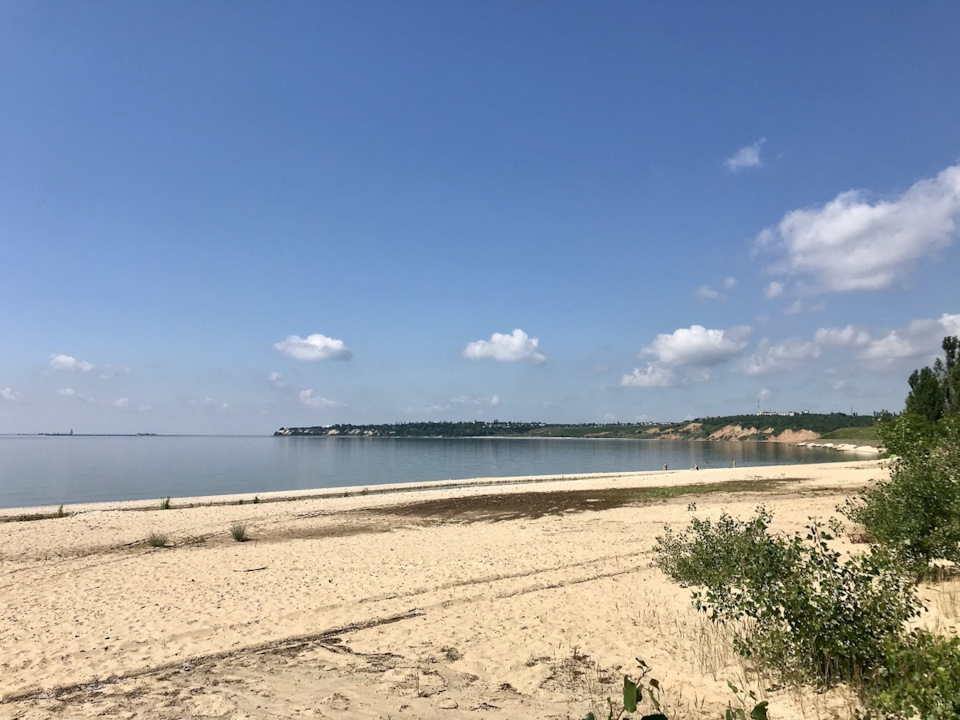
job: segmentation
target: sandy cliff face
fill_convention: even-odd
[[[805,442],[818,439],[821,435],[811,430],[786,430],[776,437],[769,437],[770,441],[777,442],[794,443]]]

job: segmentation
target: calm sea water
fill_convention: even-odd
[[[434,439],[247,437],[200,436],[88,437],[0,436],[0,507],[10,507],[291,490],[457,479],[535,475],[564,475],[661,469],[667,463],[672,469],[729,467],[735,459],[739,467],[794,463],[828,462],[849,459],[842,453],[773,443],[695,442],[649,440],[514,439],[492,438],[464,439]]]

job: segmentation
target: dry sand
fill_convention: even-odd
[[[343,495],[343,491],[285,501],[224,505],[221,498],[173,501],[174,508],[160,511],[158,502],[75,506],[70,517],[0,524],[0,718],[296,718],[579,718],[619,693],[623,672],[633,673],[641,657],[664,687],[664,704],[671,717],[717,717],[733,698],[726,681],[754,688],[771,703],[771,718],[849,717],[852,706],[842,693],[826,696],[770,687],[731,653],[724,635],[691,609],[688,590],[677,587],[650,565],[650,548],[665,523],[687,524],[691,502],[700,514],[748,514],[761,502],[774,512],[779,529],[799,529],[811,515],[827,518],[842,498],[886,472],[877,460],[831,464],[610,475],[509,484],[456,483],[430,490]],[[638,499],[633,488],[725,483],[725,491]],[[956,622],[956,599],[941,592],[933,607],[942,628]],[[150,532],[166,533],[172,546],[152,549],[144,540]],[[234,543],[229,528],[243,522],[252,541]]]

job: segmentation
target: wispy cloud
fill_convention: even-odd
[[[63,354],[54,354],[50,356],[49,364],[52,369],[57,370],[64,370],[71,371],[75,370],[83,372],[90,372],[95,369],[94,365],[86,361],[78,360],[71,356]]]
[[[299,396],[300,402],[305,406],[316,409],[330,408],[340,406],[340,403],[314,394],[314,389],[310,388],[300,391]]]
[[[730,157],[725,160],[724,164],[730,172],[736,173],[744,169],[758,167],[762,167],[761,152],[762,145],[766,142],[766,138],[761,138],[752,144],[739,149]]]
[[[477,406],[496,406],[500,404],[500,400],[499,395],[495,394],[490,397],[460,396],[451,399],[451,403],[456,405]]]
[[[209,396],[206,396],[190,400],[190,404],[196,407],[207,410],[211,409],[220,411],[224,411],[230,408],[229,402],[221,401]]]
[[[881,370],[898,366],[900,361],[927,362],[939,353],[943,337],[950,335],[960,335],[960,314],[944,314],[938,319],[920,319],[912,321],[906,328],[889,331],[881,337],[862,343],[863,347],[857,356],[871,368]]]
[[[297,335],[290,335],[283,341],[273,344],[274,349],[291,358],[305,362],[313,362],[329,360],[347,360],[352,357],[352,353],[347,347],[342,340],[336,339],[317,333],[303,338]]]
[[[125,397],[120,397],[111,403],[114,407],[121,408],[126,408],[129,404],[129,398]]]
[[[516,329],[510,334],[494,333],[489,340],[481,340],[468,343],[463,352],[463,357],[472,360],[479,360],[488,359],[505,362],[526,362],[534,364],[539,364],[546,361],[546,357],[539,347],[539,339],[529,337],[522,329]]]
[[[777,371],[795,369],[820,356],[822,348],[814,342],[807,341],[797,338],[792,338],[780,343],[771,345],[766,338],[760,341],[755,352],[744,361],[742,369],[747,375],[762,375]]]
[[[811,292],[835,292],[884,289],[896,285],[911,269],[915,261],[945,248],[957,237],[960,218],[960,164],[945,169],[935,177],[919,181],[894,200],[870,202],[861,191],[846,191],[821,207],[794,210],[786,214],[776,226],[767,229],[758,235],[755,246],[780,253],[783,257],[769,268],[774,272],[809,279],[806,289]]]
[[[846,347],[861,347],[869,343],[871,339],[868,331],[861,327],[855,326],[851,324],[841,328],[821,328],[816,331],[814,337],[814,341],[823,346]]]
[[[0,388],[0,398],[7,401],[14,402],[20,398],[20,394],[16,392],[10,387]]]
[[[268,377],[268,381],[275,387],[280,388],[286,388],[288,384],[281,373],[275,371],[270,373]]]
[[[720,290],[716,289],[710,285],[701,285],[695,292],[695,296],[698,300],[707,301],[721,301],[726,300],[726,294]],[[731,276],[724,279],[722,285],[723,289],[728,291],[736,286],[738,283],[737,279]]]
[[[778,281],[771,281],[767,287],[764,294],[767,299],[775,299],[781,296],[784,291],[784,284]]]

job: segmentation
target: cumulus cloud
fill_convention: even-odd
[[[506,362],[526,362],[537,364],[544,362],[547,358],[540,349],[538,338],[530,338],[522,329],[516,329],[510,334],[494,333],[489,340],[481,340],[468,343],[462,353],[464,358],[472,360],[489,359]]]
[[[311,408],[318,409],[336,407],[340,403],[314,394],[313,388],[300,391],[299,396],[300,402],[304,405]]]
[[[784,291],[784,284],[778,281],[771,281],[765,290],[765,297],[768,299],[774,299],[780,297]]]
[[[658,387],[670,387],[674,382],[674,374],[672,370],[654,362],[649,362],[644,368],[639,367],[634,369],[631,373],[623,375],[621,379],[621,386],[628,387],[639,387],[643,388]]]
[[[939,353],[943,337],[949,335],[960,335],[960,314],[945,314],[938,319],[921,319],[912,321],[907,328],[892,330],[881,337],[872,340],[863,347],[858,357],[871,367],[881,369],[895,365],[900,361],[921,361],[925,358],[931,359]]]
[[[690,327],[677,329],[671,334],[659,334],[652,344],[642,351],[642,355],[653,357],[658,362],[667,366],[689,366],[706,367],[719,364],[739,354],[747,345],[751,328],[744,326],[737,326],[726,329],[708,329],[698,324]]]
[[[95,366],[87,361],[78,360],[71,356],[63,354],[52,354],[49,363],[51,368],[55,370],[78,370],[82,372],[89,372],[94,370]]]
[[[850,324],[843,328],[821,328],[816,331],[814,337],[814,341],[823,346],[846,347],[861,347],[869,343],[871,339],[869,332],[862,328]]]
[[[761,375],[776,371],[792,369],[799,367],[811,360],[819,357],[821,350],[816,343],[802,340],[797,338],[791,338],[781,343],[772,345],[765,339],[761,340],[755,352],[743,362],[743,371],[749,375]]]
[[[331,338],[319,333],[302,338],[297,335],[290,335],[283,341],[273,344],[274,349],[296,360],[306,362],[313,362],[329,360],[347,360],[353,355],[342,340]]]
[[[744,169],[763,166],[760,155],[762,145],[766,142],[766,138],[761,138],[752,144],[741,148],[730,157],[725,160],[724,164],[730,172],[736,173]]]
[[[917,260],[947,247],[957,236],[960,217],[960,164],[945,169],[935,177],[919,181],[894,200],[870,202],[861,191],[846,191],[821,207],[788,212],[776,226],[763,231],[757,238],[757,247],[768,246],[784,256],[770,268],[773,272],[810,278],[809,290],[813,292],[832,292],[885,289],[897,284]]]

